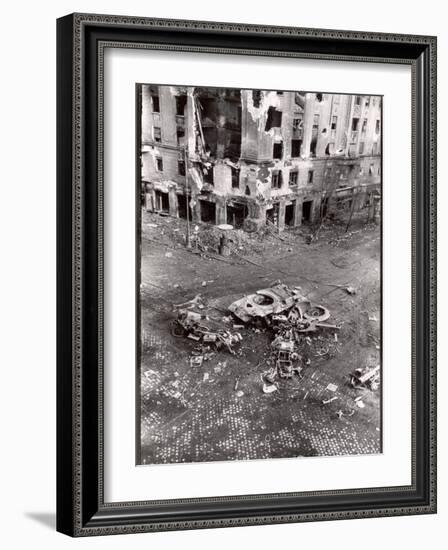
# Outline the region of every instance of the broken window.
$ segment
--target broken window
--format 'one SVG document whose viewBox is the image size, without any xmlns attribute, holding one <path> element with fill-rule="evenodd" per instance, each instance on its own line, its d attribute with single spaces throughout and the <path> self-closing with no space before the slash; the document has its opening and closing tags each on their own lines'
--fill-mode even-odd
<svg viewBox="0 0 448 550">
<path fill-rule="evenodd" d="M 178 95 L 180 96 L 176 96 L 176 115 L 180 116 L 184 116 L 184 112 L 187 101 L 187 96 L 185 95 Z"/>
<path fill-rule="evenodd" d="M 235 160 L 239 159 L 241 152 L 241 133 L 236 131 L 227 130 L 225 140 L 226 138 L 226 143 L 224 151 L 224 156 L 229 158 Z"/>
<path fill-rule="evenodd" d="M 248 185 L 246 185 L 245 191 L 245 195 L 250 196 L 251 192 L 250 194 L 250 189 Z"/>
<path fill-rule="evenodd" d="M 323 98 L 323 94 L 321 93 L 317 93 L 316 95 L 316 99 L 318 102 L 322 102 Z"/>
<path fill-rule="evenodd" d="M 213 185 L 214 181 L 214 173 L 213 168 L 211 165 L 208 169 L 206 168 L 203 169 L 203 178 L 206 183 Z"/>
<path fill-rule="evenodd" d="M 261 90 L 252 90 L 252 95 L 253 103 L 254 107 L 259 108 L 260 106 L 262 95 L 262 94 Z"/>
<path fill-rule="evenodd" d="M 362 98 L 360 97 L 362 96 L 355 96 L 355 105 L 361 105 Z"/>
<path fill-rule="evenodd" d="M 370 164 L 369 169 L 369 175 L 373 175 L 374 171 L 374 164 L 372 164 L 374 163 Z"/>
<path fill-rule="evenodd" d="M 265 131 L 269 131 L 271 128 L 280 127 L 281 127 L 282 117 L 282 112 L 277 110 L 274 106 L 270 106 L 268 110 L 266 123 L 265 127 Z"/>
<path fill-rule="evenodd" d="M 273 158 L 276 159 L 282 159 L 283 155 L 283 142 L 277 142 L 279 143 L 274 143 L 273 148 Z"/>
<path fill-rule="evenodd" d="M 296 92 L 294 96 L 294 101 L 295 105 L 303 110 L 305 106 L 305 97 L 303 92 Z"/>
<path fill-rule="evenodd" d="M 333 139 L 335 139 L 336 135 L 337 121 L 338 116 L 333 116 L 331 117 L 330 132 L 331 130 L 330 137 Z"/>
<path fill-rule="evenodd" d="M 182 176 L 184 176 L 186 175 L 185 166 L 185 161 L 183 160 L 178 160 L 178 174 Z"/>
<path fill-rule="evenodd" d="M 232 167 L 231 170 L 231 176 L 232 184 L 232 188 L 238 188 L 239 186 L 239 182 L 240 170 Z"/>
<path fill-rule="evenodd" d="M 365 105 L 367 108 L 370 104 L 370 96 L 366 96 L 365 101 Z"/>
<path fill-rule="evenodd" d="M 159 172 L 163 172 L 163 159 L 160 157 L 156 157 L 156 163 L 157 169 Z"/>
<path fill-rule="evenodd" d="M 300 156 L 302 141 L 301 139 L 292 139 L 291 142 L 291 156 L 295 158 L 300 157 Z"/>
<path fill-rule="evenodd" d="M 359 118 L 355 117 L 352 120 L 351 131 L 352 129 L 351 136 L 351 141 L 354 142 L 356 141 L 358 136 L 358 132 Z"/>
<path fill-rule="evenodd" d="M 177 132 L 177 143 L 179 147 L 184 147 L 185 145 L 185 131 L 182 129 L 178 129 Z"/>
<path fill-rule="evenodd" d="M 204 146 L 207 152 L 209 152 L 212 157 L 216 156 L 218 136 L 216 127 L 204 127 L 203 130 L 204 142 Z"/>
<path fill-rule="evenodd" d="M 160 111 L 159 96 L 155 95 L 152 96 L 152 100 L 153 112 L 155 113 L 159 113 Z"/>
<path fill-rule="evenodd" d="M 365 134 L 367 130 L 367 126 L 368 122 L 367 118 L 365 118 L 363 119 L 362 128 L 362 134 Z"/>
<path fill-rule="evenodd" d="M 203 141 L 205 150 L 213 157 L 223 158 L 228 157 L 233 160 L 237 160 L 241 153 L 241 98 L 239 90 L 227 89 L 221 92 L 214 92 L 210 89 L 199 90 L 196 94 L 197 111 L 200 116 L 200 125 L 199 130 L 202 128 Z"/>
<path fill-rule="evenodd" d="M 282 185 L 282 172 L 280 171 L 273 171 L 272 176 L 272 188 L 277 189 L 279 189 Z"/>
<path fill-rule="evenodd" d="M 375 133 L 378 134 L 379 134 L 380 130 L 380 120 L 378 119 L 376 119 L 375 128 Z"/>
<path fill-rule="evenodd" d="M 216 97 L 208 97 L 200 96 L 198 101 L 201 118 L 201 122 L 203 127 L 212 126 L 216 127 L 218 115 L 217 108 L 217 101 Z"/>
<path fill-rule="evenodd" d="M 289 184 L 290 186 L 294 186 L 298 184 L 298 171 L 296 168 L 295 170 L 291 170 L 289 174 Z"/>
<path fill-rule="evenodd" d="M 156 142 L 161 142 L 161 128 L 159 127 L 154 126 L 153 130 L 154 140 Z"/>
<path fill-rule="evenodd" d="M 314 175 L 314 170 L 309 170 L 308 172 L 307 183 L 309 184 L 313 183 Z"/>
<path fill-rule="evenodd" d="M 361 156 L 364 152 L 364 147 L 365 143 L 364 142 L 360 142 L 359 147 L 359 153 Z"/>
<path fill-rule="evenodd" d="M 304 116 L 300 115 L 293 119 L 293 137 L 296 138 L 302 139 L 303 135 L 303 117 Z"/>
<path fill-rule="evenodd" d="M 316 156 L 317 138 L 319 125 L 319 121 L 320 117 L 319 114 L 314 114 L 313 119 L 312 133 L 311 138 L 310 149 L 310 153 L 312 156 Z"/>
</svg>

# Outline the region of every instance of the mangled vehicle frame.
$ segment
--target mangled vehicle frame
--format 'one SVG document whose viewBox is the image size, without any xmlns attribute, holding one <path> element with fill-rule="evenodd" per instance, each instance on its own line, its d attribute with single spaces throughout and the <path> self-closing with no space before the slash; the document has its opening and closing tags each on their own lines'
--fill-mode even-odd
<svg viewBox="0 0 448 550">
<path fill-rule="evenodd" d="M 289 287 L 281 282 L 271 287 L 259 290 L 232 303 L 228 309 L 237 317 L 246 323 L 252 322 L 269 326 L 278 326 L 284 324 L 294 325 L 299 331 L 306 332 L 313 331 L 320 326 L 323 327 L 336 328 L 323 323 L 330 317 L 330 312 L 323 306 L 314 304 L 302 295 L 299 287 Z"/>
<path fill-rule="evenodd" d="M 272 385 L 276 377 L 290 378 L 295 374 L 299 375 L 307 362 L 302 353 L 303 346 L 309 339 L 308 333 L 312 333 L 320 329 L 340 330 L 338 326 L 325 323 L 331 313 L 323 306 L 314 303 L 302 295 L 300 287 L 290 287 L 280 282 L 268 288 L 261 289 L 230 304 L 228 309 L 235 317 L 258 330 L 263 327 L 273 332 L 275 336 L 271 344 L 271 360 L 267 361 L 273 366 L 264 375 L 264 380 Z M 178 315 L 172 325 L 172 335 L 178 337 L 186 337 L 195 341 L 202 346 L 214 345 L 216 350 L 225 349 L 234 355 L 233 346 L 241 342 L 242 338 L 241 333 L 233 333 L 221 327 L 214 329 L 204 325 L 202 321 L 210 321 L 206 314 L 193 310 L 197 307 L 204 308 L 199 295 L 192 300 L 179 305 Z"/>
<path fill-rule="evenodd" d="M 272 385 L 276 377 L 285 378 L 290 378 L 295 374 L 300 375 L 305 363 L 304 358 L 301 353 L 302 344 L 307 337 L 307 333 L 314 332 L 321 328 L 326 328 L 338 330 L 338 326 L 324 323 L 330 316 L 330 312 L 325 307 L 313 303 L 302 294 L 299 287 L 289 287 L 281 282 L 271 287 L 259 290 L 234 302 L 229 306 L 229 310 L 237 317 L 246 323 L 263 324 L 273 330 L 275 337 L 271 344 L 271 367 L 264 375 L 264 381 Z M 263 390 L 266 394 L 271 392 L 269 386 L 264 385 Z"/>
</svg>

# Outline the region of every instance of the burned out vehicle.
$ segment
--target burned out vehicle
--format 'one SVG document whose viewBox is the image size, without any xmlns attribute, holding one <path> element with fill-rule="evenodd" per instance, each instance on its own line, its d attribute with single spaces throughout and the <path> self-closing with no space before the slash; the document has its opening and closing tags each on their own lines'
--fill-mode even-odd
<svg viewBox="0 0 448 550">
<path fill-rule="evenodd" d="M 227 309 L 245 323 L 253 322 L 257 324 L 263 324 L 277 326 L 288 323 L 300 326 L 304 329 L 309 329 L 317 323 L 322 323 L 330 317 L 329 311 L 322 306 L 314 304 L 303 295 L 299 287 L 292 287 L 279 283 L 271 287 L 259 290 L 232 303 Z"/>
<path fill-rule="evenodd" d="M 201 344 L 208 345 L 213 345 L 217 350 L 224 348 L 232 354 L 234 354 L 233 346 L 242 340 L 240 333 L 232 333 L 228 330 L 220 329 L 214 330 L 201 323 L 208 320 L 207 316 L 201 313 L 186 309 L 182 309 L 178 313 L 178 317 L 172 323 L 171 331 L 173 336 L 178 337 L 186 337 Z"/>
<path fill-rule="evenodd" d="M 277 377 L 289 379 L 296 373 L 299 377 L 306 363 L 302 353 L 304 347 L 310 340 L 308 333 L 313 333 L 320 329 L 340 330 L 338 326 L 324 322 L 331 316 L 329 310 L 323 306 L 312 302 L 302 294 L 300 287 L 290 287 L 280 282 L 271 287 L 259 290 L 232 303 L 228 309 L 236 317 L 245 323 L 258 325 L 263 324 L 271 330 L 275 336 L 271 344 L 271 358 L 267 361 L 271 366 L 263 376 L 263 393 L 270 393 L 275 390 L 273 386 Z"/>
<path fill-rule="evenodd" d="M 253 294 L 250 294 L 232 303 L 228 309 L 237 317 L 246 323 L 252 320 L 266 319 L 271 315 L 280 314 L 285 311 L 290 309 L 294 304 L 303 299 L 298 288 L 292 289 L 285 285 L 280 283 L 268 288 L 262 289 Z"/>
</svg>

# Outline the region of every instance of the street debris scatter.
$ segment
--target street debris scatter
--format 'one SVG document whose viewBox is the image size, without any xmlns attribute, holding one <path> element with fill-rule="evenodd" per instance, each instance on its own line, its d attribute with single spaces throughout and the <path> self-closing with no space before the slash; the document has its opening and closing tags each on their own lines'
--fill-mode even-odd
<svg viewBox="0 0 448 550">
<path fill-rule="evenodd" d="M 300 231 L 309 231 L 307 227 L 278 234 L 269 227 L 263 235 L 236 231 L 199 223 L 190 250 L 185 247 L 185 220 L 143 211 L 142 217 L 141 340 L 141 464 L 276 457 L 350 455 L 381 452 L 380 411 L 380 386 L 381 331 L 377 266 L 380 240 L 377 226 L 355 232 L 333 243 L 334 231 L 325 226 L 309 246 Z M 221 242 L 220 237 L 225 230 L 227 241 Z"/>
<path fill-rule="evenodd" d="M 358 368 L 351 374 L 350 379 L 350 383 L 352 387 L 357 388 L 363 388 L 367 387 L 373 390 L 377 390 L 379 386 L 380 376 L 380 365 L 373 367 Z"/>
<path fill-rule="evenodd" d="M 300 379 L 303 369 L 312 365 L 310 356 L 331 357 L 338 352 L 339 340 L 337 334 L 341 326 L 325 322 L 332 316 L 326 307 L 314 303 L 302 294 L 300 287 L 291 287 L 279 282 L 271 287 L 262 289 L 233 302 L 228 307 L 228 311 L 243 324 L 232 321 L 232 316 L 223 316 L 217 328 L 211 328 L 210 323 L 211 319 L 205 311 L 206 303 L 199 294 L 189 301 L 175 306 L 178 313 L 172 325 L 172 334 L 176 337 L 185 337 L 198 343 L 197 347 L 193 349 L 189 364 L 193 367 L 198 367 L 214 353 L 210 351 L 212 345 L 216 351 L 224 350 L 234 355 L 236 346 L 242 343 L 243 337 L 240 332 L 231 332 L 224 326 L 232 322 L 233 329 L 251 329 L 255 332 L 269 331 L 272 336 L 268 357 L 265 362 L 270 368 L 262 373 L 262 389 L 265 394 L 273 393 L 279 389 L 275 384 L 276 379 L 290 379 L 296 374 Z M 327 389 L 333 392 L 337 391 L 337 385 L 329 383 Z M 235 383 L 235 391 L 238 386 L 238 379 Z M 220 367 L 215 373 L 221 373 Z"/>
<path fill-rule="evenodd" d="M 241 333 L 233 333 L 224 329 L 219 329 L 214 331 L 202 323 L 208 320 L 207 316 L 191 309 L 179 309 L 177 318 L 172 322 L 172 334 L 176 337 L 186 337 L 202 344 L 213 344 L 217 351 L 224 347 L 230 354 L 235 354 L 233 346 L 241 342 L 242 338 Z"/>
</svg>

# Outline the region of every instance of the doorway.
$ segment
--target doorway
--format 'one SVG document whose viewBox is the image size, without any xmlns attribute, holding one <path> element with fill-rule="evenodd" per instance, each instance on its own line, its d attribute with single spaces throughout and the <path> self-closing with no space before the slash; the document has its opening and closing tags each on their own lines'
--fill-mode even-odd
<svg viewBox="0 0 448 550">
<path fill-rule="evenodd" d="M 247 215 L 247 206 L 243 204 L 238 204 L 234 203 L 226 206 L 227 219 L 227 223 L 233 225 L 234 228 L 243 228 L 244 221 Z"/>
<path fill-rule="evenodd" d="M 215 203 L 208 201 L 204 200 L 200 202 L 201 206 L 201 220 L 202 222 L 211 223 L 215 223 L 216 219 L 216 207 Z"/>
<path fill-rule="evenodd" d="M 302 207 L 302 221 L 306 223 L 308 222 L 309 223 L 311 219 L 312 203 L 314 201 L 309 200 L 308 201 L 304 201 Z"/>
<path fill-rule="evenodd" d="M 294 221 L 295 201 L 292 201 L 291 204 L 285 206 L 285 225 L 290 226 L 290 227 L 294 226 Z"/>
<path fill-rule="evenodd" d="M 168 193 L 166 193 L 156 190 L 155 193 L 155 210 L 158 211 L 169 212 L 169 198 Z"/>
</svg>

